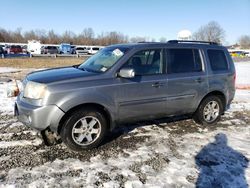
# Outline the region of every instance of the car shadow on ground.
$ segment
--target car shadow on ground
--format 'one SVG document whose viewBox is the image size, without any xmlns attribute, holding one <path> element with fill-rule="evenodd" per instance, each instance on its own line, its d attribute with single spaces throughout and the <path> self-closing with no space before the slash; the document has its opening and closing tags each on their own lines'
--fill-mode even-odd
<svg viewBox="0 0 250 188">
<path fill-rule="evenodd" d="M 248 166 L 249 160 L 241 153 L 228 146 L 227 141 L 227 137 L 224 133 L 220 133 L 215 136 L 215 141 L 203 147 L 200 152 L 196 155 L 195 160 L 200 172 L 196 183 L 196 187 L 200 188 L 227 187 L 236 187 L 247 188 L 248 184 L 245 177 L 245 170 Z"/>
<path fill-rule="evenodd" d="M 191 119 L 189 115 L 183 115 L 181 116 L 168 117 L 164 118 L 151 120 L 145 121 L 139 121 L 134 123 L 124 124 L 116 128 L 110 132 L 108 133 L 103 142 L 102 145 L 105 145 L 120 137 L 121 136 L 126 135 L 130 133 L 137 128 L 142 128 L 146 126 L 153 125 L 158 126 L 156 127 L 164 128 L 170 124 L 170 123 L 174 123 L 179 124 L 177 123 L 182 122 L 185 120 Z M 181 130 L 181 127 L 180 128 Z"/>
</svg>

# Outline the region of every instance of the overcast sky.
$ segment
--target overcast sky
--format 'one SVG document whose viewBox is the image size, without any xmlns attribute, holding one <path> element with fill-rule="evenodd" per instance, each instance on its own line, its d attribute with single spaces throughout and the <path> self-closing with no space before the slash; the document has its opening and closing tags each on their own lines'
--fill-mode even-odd
<svg viewBox="0 0 250 188">
<path fill-rule="evenodd" d="M 79 33 L 85 28 L 92 27 L 96 34 L 108 31 L 118 31 L 131 37 L 138 36 L 146 36 L 157 40 L 161 37 L 165 37 L 168 39 L 175 39 L 179 31 L 185 29 L 195 32 L 200 26 L 212 21 L 217 21 L 223 27 L 226 32 L 226 40 L 229 44 L 236 42 L 240 35 L 250 35 L 250 0 L 101 0 L 39 0 L 9 0 L 1 1 L 0 20 L 0 27 L 9 30 L 14 30 L 21 27 L 23 31 L 34 29 L 43 29 L 48 30 L 52 29 L 56 32 L 61 34 L 66 30 L 70 30 L 75 33 Z"/>
</svg>

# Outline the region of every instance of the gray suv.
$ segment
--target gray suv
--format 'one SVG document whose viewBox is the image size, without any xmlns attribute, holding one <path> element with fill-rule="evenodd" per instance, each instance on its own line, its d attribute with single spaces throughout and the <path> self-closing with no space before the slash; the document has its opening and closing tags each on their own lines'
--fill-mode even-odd
<svg viewBox="0 0 250 188">
<path fill-rule="evenodd" d="M 215 43 L 199 41 L 181 41 L 173 40 L 166 43 L 144 43 L 112 45 L 103 49 L 80 65 L 52 69 L 35 72 L 28 75 L 23 82 L 24 89 L 18 96 L 15 107 L 15 113 L 20 121 L 26 125 L 42 132 L 46 138 L 53 138 L 52 135 L 58 137 L 70 148 L 77 151 L 96 147 L 101 144 L 107 132 L 124 123 L 186 114 L 190 114 L 197 123 L 205 125 L 211 125 L 216 123 L 232 101 L 235 93 L 235 71 L 234 64 L 226 48 Z"/>
</svg>

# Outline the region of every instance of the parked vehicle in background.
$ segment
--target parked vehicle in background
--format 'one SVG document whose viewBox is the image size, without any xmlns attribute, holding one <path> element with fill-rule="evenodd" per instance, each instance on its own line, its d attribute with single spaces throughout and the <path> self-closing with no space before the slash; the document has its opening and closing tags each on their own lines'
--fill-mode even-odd
<svg viewBox="0 0 250 188">
<path fill-rule="evenodd" d="M 61 45 L 60 43 L 59 49 L 59 53 L 62 54 L 72 54 L 72 50 L 71 45 L 66 43 L 62 43 Z"/>
<path fill-rule="evenodd" d="M 3 47 L 0 46 L 0 52 L 1 56 L 3 54 L 5 54 Z"/>
<path fill-rule="evenodd" d="M 86 47 L 76 47 L 75 50 L 76 54 L 87 54 Z"/>
<path fill-rule="evenodd" d="M 0 45 L 0 49 L 1 47 L 4 52 L 5 50 L 6 45 Z"/>
<path fill-rule="evenodd" d="M 43 136 L 50 138 L 56 134 L 60 135 L 62 140 L 69 148 L 79 151 L 96 147 L 102 142 L 106 134 L 117 126 L 126 123 L 186 114 L 190 115 L 197 123 L 208 126 L 216 124 L 219 120 L 224 111 L 228 109 L 235 95 L 235 81 L 236 77 L 234 63 L 226 48 L 213 42 L 193 41 L 178 41 L 174 40 L 166 43 L 149 43 L 123 44 L 108 46 L 79 65 L 39 71 L 27 75 L 23 83 L 24 89 L 17 98 L 14 111 L 20 121 L 28 126 L 41 131 Z"/>
<path fill-rule="evenodd" d="M 24 54 L 28 54 L 27 47 L 27 45 L 23 45 L 22 48 L 23 55 Z"/>
<path fill-rule="evenodd" d="M 6 55 L 8 53 L 8 49 L 11 47 L 9 45 L 5 45 L 4 51 Z"/>
<path fill-rule="evenodd" d="M 237 51 L 231 51 L 230 54 L 232 57 L 246 57 L 248 53 L 248 52 L 243 51 L 239 50 Z"/>
<path fill-rule="evenodd" d="M 75 51 L 76 47 L 76 46 L 71 45 L 71 54 L 76 54 L 76 49 Z"/>
<path fill-rule="evenodd" d="M 41 49 L 42 45 L 41 45 L 40 41 L 34 40 L 29 40 L 27 45 L 27 49 L 28 53 L 33 54 L 41 54 Z"/>
<path fill-rule="evenodd" d="M 86 50 L 87 54 L 88 54 L 92 55 L 97 53 L 99 50 L 103 48 L 104 47 L 98 47 L 92 46 L 94 47 L 87 47 Z"/>
<path fill-rule="evenodd" d="M 22 48 L 20 45 L 11 45 L 11 47 L 10 45 L 8 49 L 7 47 L 7 54 L 18 54 L 23 53 Z"/>
<path fill-rule="evenodd" d="M 41 54 L 57 54 L 58 52 L 58 48 L 55 46 L 43 46 L 41 49 Z"/>
</svg>

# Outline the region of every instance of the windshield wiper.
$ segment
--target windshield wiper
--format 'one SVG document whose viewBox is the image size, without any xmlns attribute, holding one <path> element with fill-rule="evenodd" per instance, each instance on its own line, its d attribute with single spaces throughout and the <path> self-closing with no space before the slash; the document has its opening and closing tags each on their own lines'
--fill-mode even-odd
<svg viewBox="0 0 250 188">
<path fill-rule="evenodd" d="M 102 72 L 97 70 L 91 69 L 87 68 L 89 69 L 84 68 L 85 71 L 96 73 L 100 73 Z"/>
<path fill-rule="evenodd" d="M 98 73 L 102 73 L 102 71 L 100 71 L 92 69 L 87 68 L 82 66 L 81 68 L 80 65 L 73 65 L 72 67 L 76 68 L 77 69 L 89 72 Z"/>
<path fill-rule="evenodd" d="M 85 69 L 81 67 L 80 69 L 80 65 L 73 65 L 72 67 L 76 68 L 77 69 L 85 71 L 87 69 Z"/>
</svg>

